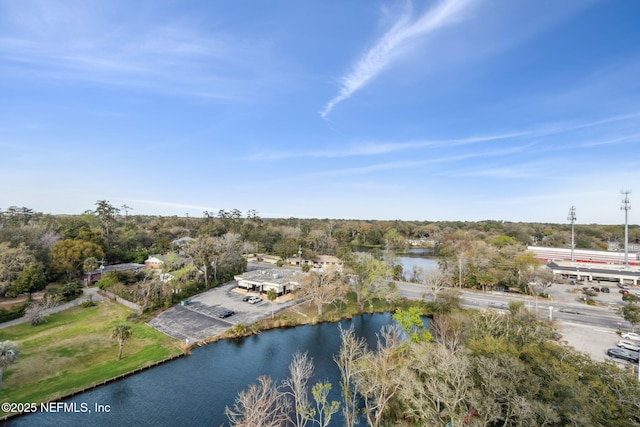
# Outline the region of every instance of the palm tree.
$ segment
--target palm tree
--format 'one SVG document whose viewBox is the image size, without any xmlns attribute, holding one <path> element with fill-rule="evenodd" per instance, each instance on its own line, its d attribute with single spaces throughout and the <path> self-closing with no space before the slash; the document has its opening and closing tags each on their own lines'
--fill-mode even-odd
<svg viewBox="0 0 640 427">
<path fill-rule="evenodd" d="M 121 360 L 122 356 L 123 345 L 125 340 L 131 337 L 132 333 L 131 326 L 125 323 L 122 323 L 117 325 L 112 329 L 111 336 L 113 339 L 117 339 L 119 344 L 119 351 L 117 360 Z"/>
<path fill-rule="evenodd" d="M 2 372 L 4 368 L 14 363 L 19 355 L 19 351 L 18 347 L 16 343 L 11 341 L 0 342 L 0 389 L 2 386 Z"/>
<path fill-rule="evenodd" d="M 274 302 L 277 298 L 277 294 L 275 290 L 273 289 L 269 289 L 266 294 L 267 298 L 271 303 L 272 311 L 272 320 L 274 317 Z"/>
</svg>

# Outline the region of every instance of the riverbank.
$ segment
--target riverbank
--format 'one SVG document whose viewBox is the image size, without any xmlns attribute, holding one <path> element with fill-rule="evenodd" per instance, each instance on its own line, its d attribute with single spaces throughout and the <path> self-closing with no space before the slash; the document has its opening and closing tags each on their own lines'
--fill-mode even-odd
<svg viewBox="0 0 640 427">
<path fill-rule="evenodd" d="M 18 343 L 21 353 L 18 362 L 5 370 L 5 386 L 0 392 L 0 399 L 7 402 L 31 402 L 36 403 L 61 400 L 91 389 L 126 377 L 189 353 L 192 347 L 204 345 L 224 339 L 238 338 L 257 334 L 262 331 L 350 319 L 359 314 L 353 297 L 342 303 L 325 306 L 322 318 L 318 318 L 316 305 L 305 302 L 288 304 L 283 310 L 277 312 L 271 317 L 271 303 L 264 302 L 261 319 L 248 325 L 240 323 L 230 324 L 223 332 L 199 341 L 184 342 L 170 337 L 146 324 L 129 322 L 133 329 L 133 337 L 125 342 L 123 360 L 116 361 L 117 343 L 109 337 L 112 326 L 130 317 L 132 311 L 107 299 L 92 307 L 76 307 L 48 316 L 46 323 L 37 327 L 24 324 L 9 327 L 0 331 L 0 340 L 11 340 Z M 376 300 L 366 305 L 365 313 L 392 311 L 397 307 L 412 303 L 406 302 L 389 303 L 383 300 Z M 10 414 L 0 413 L 5 419 Z"/>
<path fill-rule="evenodd" d="M 130 323 L 133 335 L 125 342 L 122 360 L 117 361 L 118 343 L 110 337 L 111 330 L 117 323 L 126 322 L 131 310 L 106 299 L 92 307 L 77 306 L 48 316 L 46 322 L 36 327 L 26 324 L 15 325 L 0 330 L 0 341 L 9 340 L 17 342 L 21 353 L 16 363 L 4 369 L 3 387 L 0 391 L 0 401 L 18 403 L 55 401 L 82 391 L 120 378 L 180 356 L 186 353 L 175 340 L 143 323 Z M 0 411 L 0 416 L 5 417 L 8 413 Z"/>
</svg>

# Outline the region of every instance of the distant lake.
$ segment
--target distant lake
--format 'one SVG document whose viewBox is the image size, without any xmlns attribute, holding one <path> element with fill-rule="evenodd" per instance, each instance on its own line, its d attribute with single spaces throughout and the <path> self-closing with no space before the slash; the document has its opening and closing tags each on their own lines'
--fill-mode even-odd
<svg viewBox="0 0 640 427">
<path fill-rule="evenodd" d="M 403 269 L 403 275 L 406 280 L 411 280 L 414 273 L 414 269 L 420 269 L 425 272 L 433 270 L 437 270 L 439 267 L 436 259 L 432 258 L 428 258 L 423 256 L 396 256 L 391 260 L 395 263 L 402 265 Z"/>
<path fill-rule="evenodd" d="M 288 376 L 288 367 L 295 352 L 308 352 L 315 364 L 315 375 L 309 386 L 320 380 L 329 380 L 333 387 L 328 399 L 341 401 L 339 385 L 339 371 L 332 357 L 339 352 L 340 340 L 338 324 L 346 329 L 353 325 L 357 335 L 365 338 L 372 349 L 376 345 L 376 334 L 385 325 L 393 322 L 389 313 L 358 316 L 341 322 L 266 331 L 258 335 L 236 340 L 225 340 L 194 349 L 192 355 L 175 360 L 112 383 L 75 396 L 64 402 L 75 402 L 79 408 L 83 402 L 93 409 L 95 404 L 110 405 L 110 413 L 37 413 L 12 419 L 5 425 L 14 426 L 78 426 L 86 427 L 110 425 L 131 427 L 138 426 L 212 426 L 229 425 L 224 412 L 225 406 L 231 407 L 238 392 L 244 389 L 262 375 L 268 375 L 278 383 Z M 335 415 L 330 426 L 343 426 L 343 419 L 341 413 Z"/>
</svg>

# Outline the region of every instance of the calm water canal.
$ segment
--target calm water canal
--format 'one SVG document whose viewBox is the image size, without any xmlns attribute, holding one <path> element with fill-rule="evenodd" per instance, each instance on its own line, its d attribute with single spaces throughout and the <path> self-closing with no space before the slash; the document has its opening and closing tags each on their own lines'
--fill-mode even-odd
<svg viewBox="0 0 640 427">
<path fill-rule="evenodd" d="M 334 385 L 329 399 L 340 400 L 339 385 L 339 372 L 332 358 L 339 350 L 340 342 L 338 323 L 325 323 L 314 326 L 300 326 L 295 328 L 267 331 L 255 336 L 233 341 L 225 340 L 195 349 L 191 355 L 156 367 L 114 383 L 80 394 L 66 401 L 76 403 L 79 409 L 83 403 L 93 410 L 95 404 L 110 405 L 110 413 L 39 413 L 16 418 L 6 424 L 13 426 L 151 426 L 212 426 L 229 425 L 224 413 L 225 406 L 231 407 L 238 392 L 244 389 L 262 375 L 268 375 L 279 382 L 288 376 L 288 366 L 294 353 L 307 351 L 315 362 L 315 375 L 310 385 L 320 380 L 328 380 Z M 339 322 L 345 329 L 353 325 L 357 334 L 366 339 L 372 349 L 376 345 L 376 334 L 382 326 L 392 322 L 390 314 L 373 314 Z M 342 426 L 342 417 L 337 414 L 332 425 Z"/>
</svg>

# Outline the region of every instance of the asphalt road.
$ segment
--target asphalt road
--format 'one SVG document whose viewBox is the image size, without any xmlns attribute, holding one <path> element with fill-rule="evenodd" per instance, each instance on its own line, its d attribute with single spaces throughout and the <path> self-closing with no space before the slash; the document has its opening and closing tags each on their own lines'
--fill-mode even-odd
<svg viewBox="0 0 640 427">
<path fill-rule="evenodd" d="M 567 294 L 560 298 L 557 291 L 551 300 L 513 293 L 495 292 L 486 292 L 462 290 L 462 306 L 466 308 L 488 309 L 491 302 L 508 305 L 510 301 L 523 301 L 527 308 L 537 313 L 541 317 L 549 318 L 551 312 L 552 320 L 565 321 L 577 321 L 599 327 L 617 328 L 620 321 L 622 328 L 631 329 L 631 325 L 620 317 L 615 310 L 620 304 L 614 301 L 602 301 L 596 306 L 591 306 L 580 301 L 580 295 L 569 292 L 572 288 L 568 285 L 554 285 Z M 431 300 L 432 296 L 424 286 L 406 282 L 397 282 L 400 295 L 409 299 L 420 299 Z M 621 295 L 614 293 L 608 295 L 620 299 Z"/>
<path fill-rule="evenodd" d="M 580 289 L 575 286 L 556 284 L 548 289 L 551 299 L 546 299 L 512 293 L 492 292 L 486 292 L 463 290 L 462 306 L 466 308 L 481 309 L 488 309 L 503 304 L 505 308 L 496 310 L 506 311 L 510 301 L 523 301 L 528 309 L 538 314 L 540 318 L 549 319 L 550 313 L 555 327 L 563 336 L 563 340 L 576 349 L 589 355 L 595 360 L 609 360 L 624 365 L 629 363 L 606 357 L 606 350 L 611 347 L 615 347 L 619 338 L 618 329 L 631 330 L 631 325 L 620 317 L 615 310 L 623 304 L 616 286 L 612 287 L 609 294 L 599 293 L 593 298 L 596 302 L 597 306 L 591 306 L 584 303 Z M 431 300 L 432 296 L 427 292 L 425 286 L 404 282 L 398 282 L 399 291 L 401 296 L 411 299 L 420 299 Z"/>
</svg>

